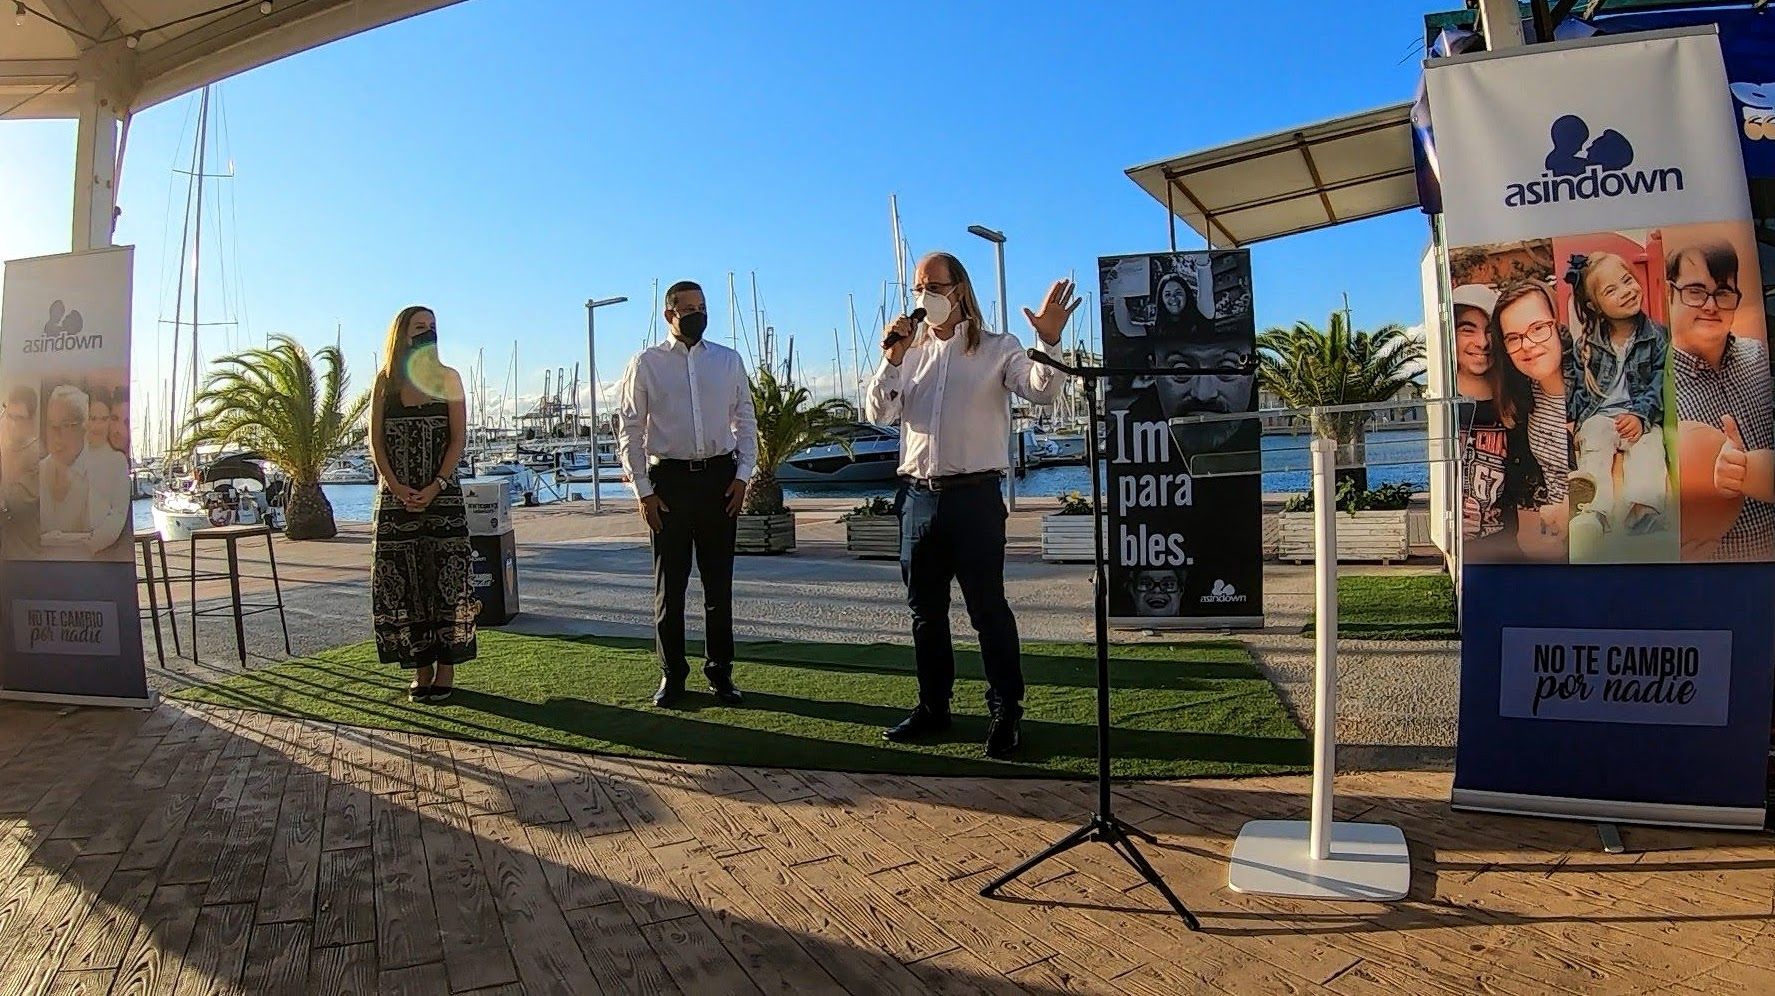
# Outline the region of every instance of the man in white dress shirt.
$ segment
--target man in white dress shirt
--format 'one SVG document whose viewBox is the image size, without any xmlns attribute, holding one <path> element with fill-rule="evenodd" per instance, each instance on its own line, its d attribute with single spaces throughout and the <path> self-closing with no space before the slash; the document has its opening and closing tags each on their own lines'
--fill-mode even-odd
<svg viewBox="0 0 1775 996">
<path fill-rule="evenodd" d="M 685 602 L 693 555 L 705 594 L 705 674 L 712 692 L 722 703 L 737 704 L 742 698 L 733 681 L 732 577 L 737 519 L 757 458 L 756 420 L 748 376 L 737 352 L 703 338 L 709 320 L 704 293 L 697 283 L 681 280 L 666 291 L 664 316 L 672 332 L 667 340 L 634 356 L 619 387 L 618 440 L 620 462 L 631 480 L 651 534 L 656 586 L 655 603 L 656 645 L 663 677 L 653 702 L 666 708 L 683 696 L 689 670 L 685 647 Z"/>
<path fill-rule="evenodd" d="M 958 582 L 980 644 L 991 717 L 985 752 L 996 759 L 1012 756 L 1019 748 L 1024 687 L 1016 622 L 1004 592 L 1004 558 L 1007 512 L 999 487 L 1008 468 L 1009 396 L 1012 392 L 1036 404 L 1053 404 L 1063 388 L 1062 375 L 1031 360 L 1016 336 L 984 329 L 982 312 L 964 267 L 952 254 L 932 253 L 917 264 L 915 292 L 926 317 L 917 329 L 904 317 L 887 327 L 883 362 L 870 383 L 866 407 L 870 421 L 901 423 L 901 564 L 911 615 L 919 683 L 919 702 L 907 719 L 882 734 L 896 743 L 932 736 L 948 730 L 955 667 L 949 620 L 951 582 Z M 1052 285 L 1039 315 L 1024 308 L 1043 352 L 1055 355 L 1065 324 L 1078 305 L 1068 280 Z"/>
</svg>

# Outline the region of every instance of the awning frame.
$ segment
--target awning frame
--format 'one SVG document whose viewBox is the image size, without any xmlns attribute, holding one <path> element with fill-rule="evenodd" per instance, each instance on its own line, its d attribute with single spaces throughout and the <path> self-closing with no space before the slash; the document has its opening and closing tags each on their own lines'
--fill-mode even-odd
<svg viewBox="0 0 1775 996">
<path fill-rule="evenodd" d="M 1404 102 L 1362 113 L 1285 130 L 1194 153 L 1130 167 L 1125 174 L 1156 198 L 1160 196 L 1154 188 L 1162 182 L 1173 248 L 1176 244 L 1176 222 L 1180 218 L 1212 247 L 1237 247 L 1415 207 L 1415 193 L 1408 202 L 1398 197 L 1377 208 L 1341 209 L 1332 202 L 1334 194 L 1374 185 L 1395 183 L 1416 175 L 1409 144 L 1411 102 Z M 1211 207 L 1190 182 L 1192 177 L 1263 160 L 1279 161 L 1285 156 L 1304 169 L 1311 183 L 1279 185 L 1248 198 Z M 1399 131 L 1403 146 L 1376 168 L 1328 182 L 1315 149 L 1329 143 L 1363 138 L 1391 130 Z M 1234 234 L 1231 220 L 1234 215 L 1300 201 L 1316 200 L 1322 219 L 1242 237 Z M 1180 195 L 1194 213 L 1180 213 L 1177 200 Z"/>
</svg>

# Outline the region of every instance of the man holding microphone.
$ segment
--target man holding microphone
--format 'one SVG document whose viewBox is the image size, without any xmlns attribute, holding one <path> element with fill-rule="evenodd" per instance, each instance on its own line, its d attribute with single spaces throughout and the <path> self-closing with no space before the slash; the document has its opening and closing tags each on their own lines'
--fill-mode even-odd
<svg viewBox="0 0 1775 996">
<path fill-rule="evenodd" d="M 1016 336 L 984 329 L 984 317 L 965 269 L 952 254 L 938 252 L 927 256 L 917 265 L 914 290 L 922 324 L 903 316 L 885 329 L 883 362 L 870 382 L 866 407 L 870 421 L 901 424 L 901 566 L 911 613 L 919 686 L 919 703 L 904 721 L 883 733 L 884 740 L 904 742 L 940 734 L 951 726 L 950 701 L 955 673 L 949 618 L 951 581 L 959 582 L 972 625 L 979 637 L 992 717 L 986 744 L 987 756 L 1006 759 L 1018 750 L 1024 688 L 1017 626 L 1003 590 L 1007 511 L 999 487 L 1008 468 L 1009 394 L 1014 393 L 1036 404 L 1052 404 L 1062 392 L 1062 375 L 1031 360 Z M 1054 282 L 1038 314 L 1024 308 L 1044 353 L 1055 356 L 1066 323 L 1079 305 L 1069 280 Z"/>
</svg>

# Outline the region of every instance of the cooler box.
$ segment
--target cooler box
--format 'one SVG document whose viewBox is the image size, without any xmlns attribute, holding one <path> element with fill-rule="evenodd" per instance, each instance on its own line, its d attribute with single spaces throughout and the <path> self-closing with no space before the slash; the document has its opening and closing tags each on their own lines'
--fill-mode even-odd
<svg viewBox="0 0 1775 996">
<path fill-rule="evenodd" d="M 509 529 L 497 535 L 471 535 L 469 540 L 473 555 L 471 565 L 471 584 L 474 595 L 480 601 L 481 609 L 475 620 L 478 626 L 499 626 L 508 622 L 519 613 L 519 600 L 515 551 L 515 534 Z"/>
<path fill-rule="evenodd" d="M 463 492 L 468 529 L 470 536 L 495 536 L 512 531 L 510 493 L 505 481 L 500 478 L 477 478 L 462 481 L 460 486 Z"/>
</svg>

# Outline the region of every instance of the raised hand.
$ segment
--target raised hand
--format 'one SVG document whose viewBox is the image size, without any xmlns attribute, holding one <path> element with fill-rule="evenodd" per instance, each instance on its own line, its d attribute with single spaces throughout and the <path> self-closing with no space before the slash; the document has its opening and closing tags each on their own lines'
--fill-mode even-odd
<svg viewBox="0 0 1775 996">
<path fill-rule="evenodd" d="M 1074 284 L 1070 280 L 1062 279 L 1054 282 L 1044 300 L 1040 313 L 1035 313 L 1025 306 L 1023 313 L 1042 340 L 1049 345 L 1057 345 L 1060 341 L 1062 332 L 1071 316 L 1082 302 L 1073 295 Z"/>
<path fill-rule="evenodd" d="M 1747 448 L 1739 427 L 1734 417 L 1727 415 L 1722 418 L 1722 430 L 1726 437 L 1726 441 L 1719 452 L 1714 469 L 1714 484 L 1717 491 L 1728 497 L 1740 497 L 1744 496 L 1748 465 Z"/>
</svg>

